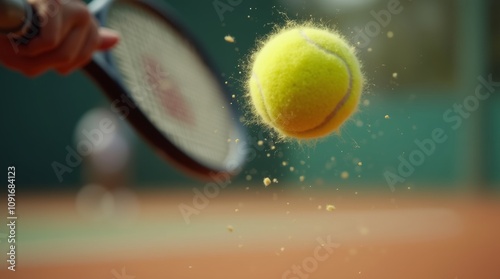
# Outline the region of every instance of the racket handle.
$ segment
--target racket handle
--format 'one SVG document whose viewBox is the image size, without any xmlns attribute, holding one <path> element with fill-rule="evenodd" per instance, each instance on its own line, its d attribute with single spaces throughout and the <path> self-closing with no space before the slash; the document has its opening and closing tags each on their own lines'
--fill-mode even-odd
<svg viewBox="0 0 500 279">
<path fill-rule="evenodd" d="M 40 22 L 35 9 L 25 0 L 0 0 L 0 34 L 2 33 L 6 35 L 14 35 L 14 39 L 25 45 L 39 34 L 40 29 L 35 22 Z"/>
</svg>

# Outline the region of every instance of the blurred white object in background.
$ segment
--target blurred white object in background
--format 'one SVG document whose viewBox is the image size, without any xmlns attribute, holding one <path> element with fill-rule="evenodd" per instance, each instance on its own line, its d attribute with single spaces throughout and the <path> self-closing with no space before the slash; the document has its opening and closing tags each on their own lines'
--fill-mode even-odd
<svg viewBox="0 0 500 279">
<path fill-rule="evenodd" d="M 81 146 L 86 146 L 86 154 L 83 154 L 82 177 L 85 186 L 78 193 L 76 199 L 76 207 L 81 216 L 92 221 L 101 221 L 119 217 L 123 220 L 128 220 L 137 215 L 138 206 L 135 195 L 129 188 L 131 185 L 130 181 L 132 150 L 131 140 L 123 126 L 115 114 L 105 108 L 97 108 L 91 110 L 82 116 L 75 129 L 75 145 L 77 149 Z"/>
</svg>

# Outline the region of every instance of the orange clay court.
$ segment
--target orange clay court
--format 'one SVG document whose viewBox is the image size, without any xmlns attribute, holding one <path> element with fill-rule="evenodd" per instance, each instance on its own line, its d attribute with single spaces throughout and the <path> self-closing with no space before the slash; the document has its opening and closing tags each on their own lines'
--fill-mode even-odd
<svg viewBox="0 0 500 279">
<path fill-rule="evenodd" d="M 198 215 L 192 215 L 193 223 L 187 226 L 176 208 L 179 202 L 189 202 L 193 196 L 189 191 L 172 193 L 154 192 L 138 194 L 138 214 L 121 221 L 90 222 L 81 218 L 74 209 L 74 195 L 54 194 L 49 197 L 25 196 L 19 203 L 19 226 L 18 271 L 14 273 L 4 270 L 0 272 L 2 278 L 76 279 L 143 278 L 294 278 L 372 278 L 376 279 L 403 278 L 414 279 L 429 278 L 500 278 L 500 267 L 498 261 L 500 226 L 500 204 L 487 199 L 422 195 L 356 195 L 340 192 L 333 200 L 336 210 L 325 211 L 325 205 L 332 202 L 319 192 L 307 193 L 300 191 L 284 193 L 256 185 L 249 190 L 225 191 Z M 293 266 L 299 266 L 303 273 L 294 273 Z"/>
</svg>

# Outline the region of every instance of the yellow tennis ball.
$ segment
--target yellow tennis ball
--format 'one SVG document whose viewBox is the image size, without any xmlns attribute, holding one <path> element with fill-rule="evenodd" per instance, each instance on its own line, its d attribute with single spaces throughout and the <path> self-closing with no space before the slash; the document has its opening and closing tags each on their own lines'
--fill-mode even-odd
<svg viewBox="0 0 500 279">
<path fill-rule="evenodd" d="M 278 131 L 282 135 L 302 139 L 310 139 L 323 137 L 338 129 L 357 108 L 362 90 L 363 84 L 363 78 L 359 63 L 354 50 L 340 35 L 329 30 L 306 26 L 297 26 L 285 29 L 270 37 L 257 52 L 253 54 L 251 69 L 247 83 L 248 92 L 255 111 L 264 123 Z"/>
</svg>

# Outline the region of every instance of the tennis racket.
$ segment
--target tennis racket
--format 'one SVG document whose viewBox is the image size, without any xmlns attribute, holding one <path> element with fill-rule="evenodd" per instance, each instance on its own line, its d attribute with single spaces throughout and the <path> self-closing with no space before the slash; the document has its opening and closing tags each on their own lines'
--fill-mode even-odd
<svg viewBox="0 0 500 279">
<path fill-rule="evenodd" d="M 101 25 L 120 32 L 121 40 L 118 46 L 107 52 L 96 53 L 84 70 L 98 85 L 111 101 L 113 110 L 119 111 L 146 140 L 164 157 L 185 171 L 203 178 L 207 178 L 227 173 L 235 174 L 245 161 L 245 132 L 238 120 L 236 112 L 231 108 L 229 97 L 215 73 L 213 65 L 194 38 L 183 26 L 168 6 L 148 0 L 94 0 L 88 7 Z M 0 0 L 0 31 L 19 33 L 28 31 L 36 15 L 34 11 L 25 0 Z"/>
</svg>

